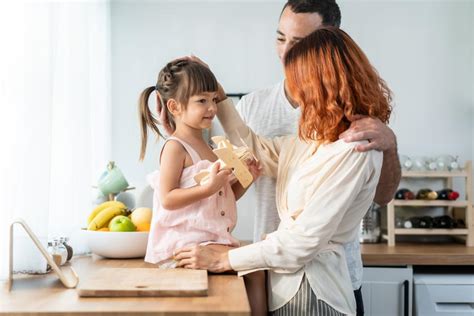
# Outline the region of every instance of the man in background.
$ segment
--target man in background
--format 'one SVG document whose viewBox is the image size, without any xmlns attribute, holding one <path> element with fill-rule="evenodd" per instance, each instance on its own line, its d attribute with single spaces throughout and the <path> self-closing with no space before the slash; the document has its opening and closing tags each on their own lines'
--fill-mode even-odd
<svg viewBox="0 0 474 316">
<path fill-rule="evenodd" d="M 292 104 L 286 92 L 285 79 L 272 86 L 249 94 L 243 97 L 236 106 L 241 116 L 246 123 L 256 134 L 268 137 L 296 134 L 300 111 L 296 104 Z M 356 149 L 360 151 L 375 150 L 383 151 L 384 155 L 381 175 L 372 207 L 387 204 L 392 198 L 399 183 L 401 174 L 397 151 L 396 137 L 391 129 L 377 119 L 366 117 L 360 117 L 352 123 L 350 129 L 340 135 L 347 142 L 363 140 L 368 140 L 370 144 L 360 145 Z M 334 0 L 290 0 L 284 6 L 279 19 L 276 41 L 276 47 L 279 58 L 283 62 L 286 52 L 297 42 L 308 35 L 321 26 L 330 26 L 339 27 L 341 22 L 341 15 L 339 7 Z M 275 198 L 275 179 L 263 176 L 255 182 L 257 208 L 255 215 L 253 241 L 260 241 L 264 235 L 275 231 L 280 223 Z M 359 241 L 357 237 L 353 242 L 344 245 L 348 267 L 350 273 L 357 306 L 357 315 L 363 315 L 364 311 L 361 290 L 363 266 L 361 257 Z"/>
</svg>

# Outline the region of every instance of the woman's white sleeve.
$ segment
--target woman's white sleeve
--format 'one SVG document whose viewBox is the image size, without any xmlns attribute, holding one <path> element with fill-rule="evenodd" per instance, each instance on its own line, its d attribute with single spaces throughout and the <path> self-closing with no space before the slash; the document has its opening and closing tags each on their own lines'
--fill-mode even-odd
<svg viewBox="0 0 474 316">
<path fill-rule="evenodd" d="M 263 169 L 263 174 L 274 178 L 277 176 L 279 156 L 284 142 L 290 137 L 287 136 L 271 138 L 266 138 L 255 134 L 244 122 L 237 111 L 231 99 L 226 99 L 218 104 L 218 108 L 217 115 L 227 136 L 233 145 L 242 146 L 242 139 L 253 152 L 259 161 Z"/>
<path fill-rule="evenodd" d="M 350 230 L 359 224 L 367 209 L 355 210 L 351 208 L 351 204 L 355 201 L 361 191 L 369 192 L 367 198 L 368 208 L 373 198 L 380 173 L 380 167 L 376 169 L 370 155 L 381 153 L 369 152 L 360 153 L 351 148 L 339 154 L 344 157 L 334 157 L 338 164 L 327 169 L 332 170 L 330 174 L 325 175 L 314 181 L 314 192 L 303 210 L 295 220 L 291 219 L 289 223 L 278 230 L 268 235 L 265 240 L 243 247 L 229 251 L 230 264 L 234 270 L 249 272 L 261 269 L 273 269 L 280 272 L 292 273 L 298 270 L 313 259 L 315 255 L 324 249 L 338 229 Z"/>
</svg>

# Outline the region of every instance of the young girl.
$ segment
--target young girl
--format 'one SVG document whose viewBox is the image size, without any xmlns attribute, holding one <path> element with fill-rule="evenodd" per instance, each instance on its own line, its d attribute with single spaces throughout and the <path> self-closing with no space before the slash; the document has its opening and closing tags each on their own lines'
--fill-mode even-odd
<svg viewBox="0 0 474 316">
<path fill-rule="evenodd" d="M 141 135 L 141 147 L 140 160 L 143 160 L 146 151 L 148 127 L 158 136 L 164 138 L 158 127 L 159 122 L 171 136 L 166 139 L 160 158 L 160 170 L 153 172 L 148 178 L 154 190 L 153 218 L 148 243 L 145 261 L 170 267 L 174 263 L 173 256 L 175 250 L 188 246 L 197 244 L 212 248 L 231 247 L 238 247 L 240 242 L 230 234 L 236 224 L 236 201 L 246 192 L 240 183 L 232 179 L 230 169 L 219 170 L 219 163 L 215 163 L 217 157 L 203 138 L 203 130 L 210 127 L 217 110 L 217 97 L 218 83 L 212 72 L 204 66 L 196 62 L 185 59 L 171 61 L 160 71 L 156 85 L 145 89 L 141 94 L 139 104 Z M 245 280 L 251 306 L 254 314 L 266 313 L 266 301 L 264 275 L 260 272 Z M 204 185 L 197 185 L 193 177 L 200 172 L 211 168 L 209 180 Z M 149 95 L 156 91 L 157 110 L 160 118 L 153 117 L 148 105 Z M 248 166 L 254 178 L 258 177 L 259 171 L 255 162 Z M 192 262 L 187 262 L 184 267 L 192 267 Z"/>
</svg>

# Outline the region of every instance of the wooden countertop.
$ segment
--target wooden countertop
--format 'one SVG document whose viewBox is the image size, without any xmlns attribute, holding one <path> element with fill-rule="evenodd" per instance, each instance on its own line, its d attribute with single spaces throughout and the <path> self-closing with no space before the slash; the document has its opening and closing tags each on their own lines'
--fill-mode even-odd
<svg viewBox="0 0 474 316">
<path fill-rule="evenodd" d="M 250 315 L 250 309 L 243 280 L 235 275 L 209 275 L 209 289 L 207 297 L 143 297 L 137 298 L 133 297 L 119 298 L 82 298 L 78 296 L 75 289 L 65 289 L 54 273 L 39 276 L 15 276 L 11 293 L 6 291 L 6 282 L 0 285 L 0 315 L 52 315 L 56 316 L 63 315 L 91 315 L 98 316 L 115 314 L 123 316 L 127 315 L 177 315 L 181 314 L 192 315 L 215 313 L 222 315 Z M 145 263 L 143 259 L 115 260 L 104 259 L 96 256 L 80 256 L 72 258 L 72 266 L 80 277 L 99 267 L 153 267 L 153 265 Z"/>
<path fill-rule="evenodd" d="M 209 275 L 209 295 L 205 297 L 133 298 L 79 298 L 75 289 L 65 289 L 53 272 L 46 275 L 34 276 L 16 276 L 11 293 L 6 291 L 6 282 L 0 284 L 0 315 L 92 315 L 96 316 L 114 313 L 121 316 L 130 315 L 159 315 L 200 314 L 217 313 L 221 315 L 250 315 L 250 310 L 243 280 L 235 275 Z M 393 247 L 381 243 L 379 244 L 362 244 L 361 249 L 364 265 L 369 266 L 410 265 L 474 265 L 474 247 L 467 247 L 462 244 L 428 244 L 400 243 Z M 99 267 L 154 267 L 141 259 L 121 260 L 109 260 L 94 256 L 79 256 L 72 259 L 72 265 L 80 277 Z"/>
<path fill-rule="evenodd" d="M 377 244 L 361 244 L 361 252 L 364 265 L 474 265 L 474 247 L 467 247 L 462 244 L 437 244 L 415 243 L 397 243 L 395 246 L 391 247 L 384 243 Z"/>
</svg>

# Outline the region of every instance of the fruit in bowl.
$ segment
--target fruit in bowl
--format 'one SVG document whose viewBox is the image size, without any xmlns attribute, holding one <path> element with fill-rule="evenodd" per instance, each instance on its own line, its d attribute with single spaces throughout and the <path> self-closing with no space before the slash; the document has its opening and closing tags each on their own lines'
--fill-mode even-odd
<svg viewBox="0 0 474 316">
<path fill-rule="evenodd" d="M 136 208 L 131 214 L 130 216 L 131 220 L 136 227 L 138 232 L 139 231 L 149 231 L 150 229 L 151 222 L 152 218 L 152 211 L 150 208 L 140 207 L 141 208 Z"/>
<path fill-rule="evenodd" d="M 95 208 L 90 214 L 87 220 L 88 225 L 86 229 L 94 231 L 98 230 L 104 227 L 108 227 L 110 221 L 116 216 L 122 215 L 126 215 L 128 211 L 126 205 L 121 202 L 117 201 L 109 201 L 102 203 Z"/>
<path fill-rule="evenodd" d="M 109 258 L 137 258 L 145 256 L 152 214 L 151 209 L 142 207 L 135 209 L 131 214 L 126 205 L 119 201 L 108 201 L 96 206 L 87 219 L 87 230 L 83 230 L 83 235 L 91 252 L 98 255 Z"/>
<path fill-rule="evenodd" d="M 110 232 L 133 232 L 137 230 L 136 226 L 133 224 L 131 219 L 123 215 L 120 215 L 113 217 L 108 226 Z"/>
</svg>

